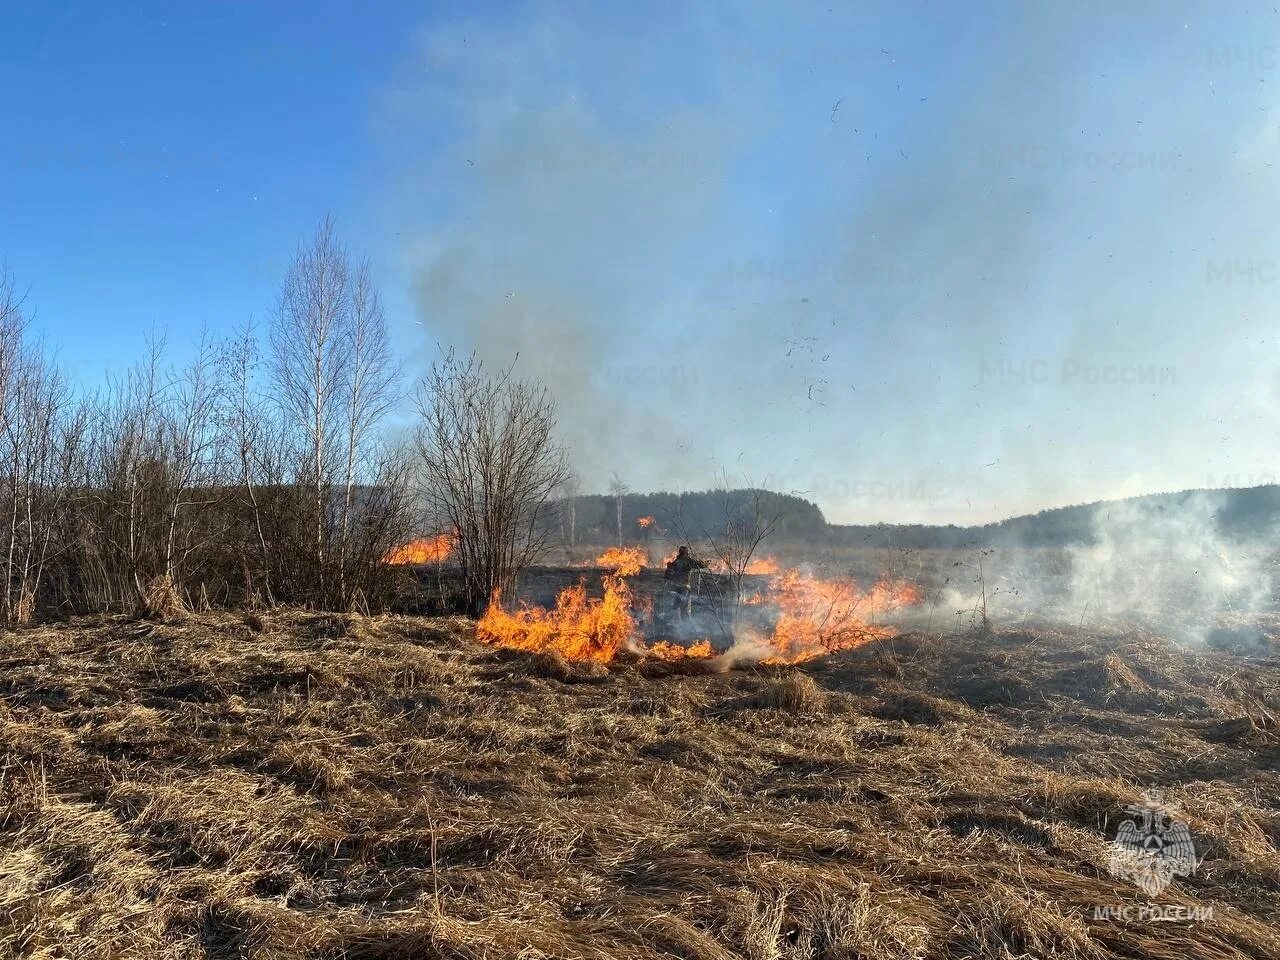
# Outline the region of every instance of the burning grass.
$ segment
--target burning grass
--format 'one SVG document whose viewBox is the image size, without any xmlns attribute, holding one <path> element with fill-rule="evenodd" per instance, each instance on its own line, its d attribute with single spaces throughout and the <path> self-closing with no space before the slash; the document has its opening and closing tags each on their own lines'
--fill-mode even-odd
<svg viewBox="0 0 1280 960">
<path fill-rule="evenodd" d="M 594 566 L 613 571 L 616 575 L 624 577 L 633 575 L 646 568 L 648 564 L 648 560 L 645 550 L 639 547 L 609 547 L 593 562 Z"/>
<path fill-rule="evenodd" d="M 113 618 L 6 632 L 0 651 L 0 957 L 223 958 L 587 957 L 613 960 L 762 958 L 1109 957 L 1221 960 L 1280 956 L 1280 749 L 1268 734 L 1280 709 L 1280 667 L 1274 657 L 1183 652 L 1146 633 L 1045 629 L 877 640 L 804 666 L 646 678 L 636 667 L 513 652 L 476 643 L 468 620 L 371 619 L 269 612 L 250 626 L 242 617 L 204 615 L 155 624 Z M 1181 924 L 1093 920 L 1093 907 L 1143 903 L 1138 889 L 1106 871 L 1116 818 L 1150 786 L 1181 808 L 1203 862 L 1158 902 L 1215 908 L 1212 922 Z"/>
<path fill-rule="evenodd" d="M 706 659 L 716 670 L 755 663 L 774 665 L 802 663 L 897 633 L 878 619 L 921 602 L 921 590 L 909 581 L 884 579 L 865 591 L 849 578 L 824 579 L 796 569 L 773 574 L 765 587 L 745 599 L 740 607 L 721 608 L 712 619 L 723 643 L 718 648 L 708 636 L 682 644 L 642 637 L 639 624 L 651 612 L 652 600 L 637 600 L 627 580 L 644 569 L 640 550 L 613 548 L 600 557 L 597 565 L 615 568 L 602 578 L 602 597 L 590 597 L 584 581 L 561 589 L 551 609 L 525 603 L 513 611 L 504 608 L 501 595 L 494 597 L 479 625 L 478 638 L 493 645 L 528 652 L 553 652 L 570 660 L 609 662 L 625 653 L 670 662 Z M 771 560 L 764 569 L 777 569 Z"/>
<path fill-rule="evenodd" d="M 389 565 L 406 565 L 443 563 L 449 559 L 453 552 L 457 539 L 454 533 L 442 533 L 433 537 L 416 539 L 395 548 L 384 557 L 382 562 Z"/>
<path fill-rule="evenodd" d="M 892 627 L 874 624 L 871 619 L 920 603 L 922 593 L 915 585 L 905 581 L 880 580 L 866 593 L 851 579 L 824 579 L 790 570 L 774 579 L 764 597 L 765 602 L 774 602 L 780 614 L 767 643 L 769 654 L 762 659 L 767 663 L 798 663 L 857 647 L 871 640 L 893 636 L 898 631 Z"/>
<path fill-rule="evenodd" d="M 504 609 L 501 595 L 496 593 L 477 626 L 477 637 L 484 642 L 509 649 L 535 653 L 552 653 L 569 660 L 585 660 L 605 663 L 615 660 L 634 638 L 635 622 L 631 612 L 631 593 L 621 575 L 609 575 L 604 578 L 604 596 L 601 600 L 588 596 L 585 584 L 572 585 L 559 593 L 555 607 L 549 610 L 526 605 L 513 612 Z"/>
</svg>

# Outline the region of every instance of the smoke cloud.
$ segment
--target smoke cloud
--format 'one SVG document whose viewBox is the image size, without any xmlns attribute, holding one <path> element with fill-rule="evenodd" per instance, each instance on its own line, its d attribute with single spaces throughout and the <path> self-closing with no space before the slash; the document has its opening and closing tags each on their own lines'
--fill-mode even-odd
<svg viewBox="0 0 1280 960">
<path fill-rule="evenodd" d="M 561 5 L 538 6 L 516 19 L 427 23 L 378 116 L 393 161 L 387 205 L 414 288 L 421 360 L 446 344 L 545 379 L 560 399 L 564 432 L 587 489 L 601 490 L 616 469 L 637 489 L 705 488 L 719 470 L 815 498 L 833 521 L 978 522 L 1037 508 L 1275 472 L 1268 453 L 1280 400 L 1275 364 L 1255 360 L 1271 339 L 1280 185 L 1267 58 L 1245 56 L 1263 16 L 1198 8 L 1071 12 L 1000 5 L 949 12 L 884 4 L 854 11 L 750 5 L 684 7 L 661 20 Z"/>
</svg>

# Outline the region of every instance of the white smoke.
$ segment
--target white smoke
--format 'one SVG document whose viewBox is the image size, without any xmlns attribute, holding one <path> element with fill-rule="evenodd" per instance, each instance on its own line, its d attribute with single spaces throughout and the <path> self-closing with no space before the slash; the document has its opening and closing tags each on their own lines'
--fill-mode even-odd
<svg viewBox="0 0 1280 960">
<path fill-rule="evenodd" d="M 1229 535 L 1218 518 L 1225 498 L 1215 492 L 1196 492 L 1174 497 L 1144 498 L 1100 506 L 1094 519 L 1090 544 L 1063 548 L 1015 547 L 973 551 L 929 597 L 941 628 L 951 616 L 968 623 L 980 619 L 984 598 L 987 613 L 997 625 L 1033 620 L 1105 628 L 1141 625 L 1184 643 L 1203 643 L 1221 629 L 1233 630 L 1276 611 L 1276 550 L 1270 530 L 1251 530 L 1249 536 Z"/>
<path fill-rule="evenodd" d="M 1225 536 L 1217 519 L 1222 498 L 1196 492 L 1174 506 L 1146 499 L 1119 503 L 1099 514 L 1095 524 L 1095 544 L 1072 551 L 1068 596 L 1085 622 L 1131 617 L 1160 624 L 1165 631 L 1184 641 L 1203 640 L 1214 625 L 1228 618 L 1257 616 L 1273 606 L 1273 548 L 1260 540 L 1236 540 Z"/>
</svg>

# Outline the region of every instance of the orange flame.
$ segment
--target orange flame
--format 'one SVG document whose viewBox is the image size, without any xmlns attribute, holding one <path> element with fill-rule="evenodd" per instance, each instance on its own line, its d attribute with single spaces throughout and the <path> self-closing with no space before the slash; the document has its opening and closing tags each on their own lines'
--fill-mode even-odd
<svg viewBox="0 0 1280 960">
<path fill-rule="evenodd" d="M 868 618 L 920 602 L 922 595 L 918 586 L 908 581 L 880 580 L 865 594 L 851 579 L 821 579 L 790 569 L 771 584 L 764 601 L 778 605 L 779 617 L 767 642 L 770 653 L 761 661 L 768 664 L 799 663 L 839 651 L 852 649 L 874 639 L 892 636 L 896 630 L 867 622 Z"/>
<path fill-rule="evenodd" d="M 708 640 L 700 640 L 688 646 L 684 646 L 666 641 L 658 641 L 647 648 L 646 653 L 653 658 L 668 661 L 675 661 L 695 659 L 709 659 L 715 656 L 714 649 Z"/>
<path fill-rule="evenodd" d="M 594 562 L 595 566 L 612 570 L 619 576 L 625 577 L 634 575 L 647 566 L 648 556 L 642 547 L 609 547 Z"/>
<path fill-rule="evenodd" d="M 765 589 L 743 602 L 751 606 L 767 604 L 777 609 L 777 617 L 767 635 L 742 626 L 735 634 L 735 645 L 725 654 L 730 660 L 749 659 L 768 664 L 796 664 L 861 645 L 869 641 L 894 635 L 894 628 L 869 622 L 876 617 L 920 602 L 923 594 L 916 584 L 903 580 L 882 579 L 865 592 L 851 579 L 821 579 L 793 569 L 777 575 Z M 503 610 L 496 595 L 476 629 L 481 641 L 530 652 L 556 651 L 568 659 L 610 662 L 627 646 L 650 658 L 668 661 L 719 657 L 707 638 L 685 646 L 661 640 L 647 647 L 637 639 L 632 592 L 624 579 L 630 566 L 618 565 L 616 572 L 603 577 L 603 598 L 589 598 L 584 582 L 561 591 L 552 610 L 527 606 L 512 614 Z"/>
<path fill-rule="evenodd" d="M 438 563 L 445 561 L 452 554 L 457 538 L 453 533 L 443 533 L 433 537 L 413 540 L 394 549 L 382 558 L 382 563 L 390 565 L 404 565 Z"/>
<path fill-rule="evenodd" d="M 747 575 L 772 576 L 780 574 L 782 569 L 778 561 L 772 555 L 749 560 L 741 571 Z M 713 573 L 728 574 L 739 565 L 736 561 L 733 568 L 721 558 L 709 561 L 708 568 Z"/>
<path fill-rule="evenodd" d="M 620 575 L 609 575 L 604 578 L 605 593 L 602 599 L 588 598 L 585 582 L 562 590 L 552 611 L 528 605 L 513 613 L 502 609 L 500 594 L 496 592 L 477 626 L 477 638 L 493 645 L 530 652 L 557 652 L 567 659 L 576 661 L 591 660 L 604 663 L 611 662 L 632 638 L 636 623 L 631 613 L 631 592 Z"/>
<path fill-rule="evenodd" d="M 647 529 L 655 524 L 655 518 L 652 516 L 641 516 L 636 519 L 636 523 L 643 529 Z"/>
</svg>

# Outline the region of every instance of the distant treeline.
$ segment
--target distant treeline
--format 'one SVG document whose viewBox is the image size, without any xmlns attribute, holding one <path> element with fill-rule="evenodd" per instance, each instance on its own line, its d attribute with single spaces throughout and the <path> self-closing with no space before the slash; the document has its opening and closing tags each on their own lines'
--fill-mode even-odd
<svg viewBox="0 0 1280 960">
<path fill-rule="evenodd" d="M 1217 534 L 1227 539 L 1247 540 L 1271 537 L 1280 525 L 1280 485 L 1216 490 L 1191 490 L 1053 508 L 992 523 L 973 526 L 911 524 L 840 525 L 827 523 L 818 505 L 795 496 L 771 493 L 763 500 L 768 512 L 782 514 L 773 541 L 823 543 L 830 545 L 924 549 L 1007 547 L 1087 546 L 1097 541 L 1099 526 L 1116 510 L 1140 511 L 1142 516 L 1158 519 L 1167 511 L 1172 517 L 1194 505 L 1196 512 L 1210 511 Z M 740 514 L 752 497 L 751 490 L 628 494 L 621 496 L 623 540 L 633 543 L 660 532 L 675 540 L 684 532 L 691 537 L 722 535 L 728 518 Z M 589 495 L 576 497 L 576 541 L 581 542 L 611 542 L 617 539 L 618 497 L 607 495 Z M 654 517 L 655 526 L 645 527 L 638 522 L 641 517 Z"/>
<path fill-rule="evenodd" d="M 796 496 L 752 489 L 733 489 L 696 492 L 607 495 L 596 494 L 582 495 L 562 502 L 560 510 L 565 539 L 586 543 L 612 543 L 619 539 L 619 515 L 621 519 L 621 536 L 624 542 L 635 542 L 661 535 L 673 540 L 723 536 L 728 525 L 758 510 L 763 519 L 779 518 L 774 537 L 781 540 L 811 540 L 824 538 L 829 527 L 817 505 Z M 652 518 L 652 524 L 644 525 L 642 519 Z"/>
</svg>

